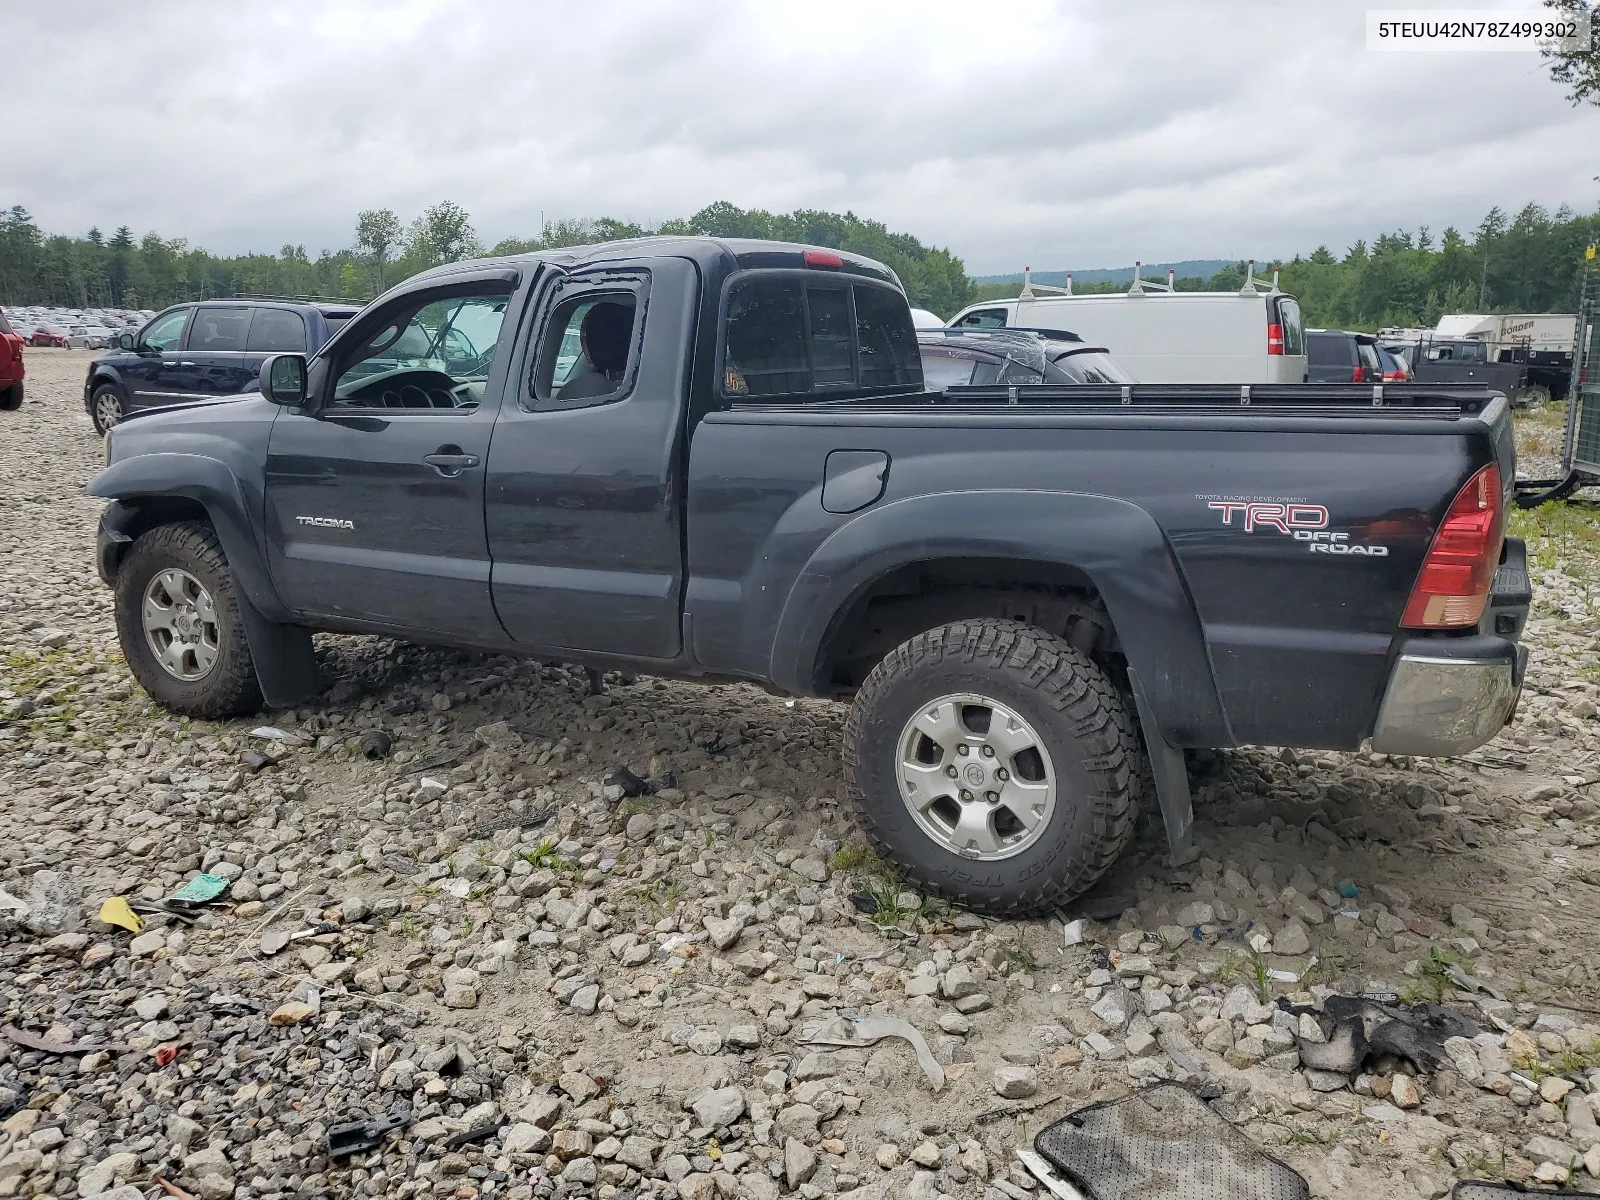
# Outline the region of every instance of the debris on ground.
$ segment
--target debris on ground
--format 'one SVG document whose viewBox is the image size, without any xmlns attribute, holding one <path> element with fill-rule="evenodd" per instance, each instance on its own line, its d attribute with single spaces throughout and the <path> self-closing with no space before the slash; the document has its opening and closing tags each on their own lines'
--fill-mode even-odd
<svg viewBox="0 0 1600 1200">
<path fill-rule="evenodd" d="M 1019 1156 L 1043 1125 L 1161 1084 L 1186 1087 L 1247 1143 L 1298 1171 L 1320 1199 L 1439 1200 L 1461 1179 L 1600 1192 L 1600 681 L 1594 671 L 1600 592 L 1578 538 L 1532 538 L 1528 681 L 1513 725 L 1469 762 L 1253 747 L 1188 754 L 1197 858 L 1174 866 L 1153 823 L 1095 892 L 1041 921 L 985 919 L 907 887 L 854 822 L 839 765 L 844 708 L 835 702 L 616 675 L 594 696 L 582 669 L 361 636 L 318 635 L 322 696 L 267 718 L 185 722 L 157 708 L 132 684 L 93 560 L 99 505 L 81 492 L 101 450 L 80 409 L 85 354 L 65 351 L 29 366 L 37 398 L 0 427 L 6 504 L 29 516 L 31 535 L 0 550 L 0 1021 L 46 1049 L 0 1033 L 0 1196 L 118 1196 L 161 1175 L 201 1200 L 390 1196 L 395 1200 L 940 1200 L 1039 1200 L 1048 1195 Z M 1474 1028 L 1404 1044 L 1368 1028 L 1368 1004 L 1405 1014 L 1439 1005 Z M 413 1121 L 369 1149 L 333 1160 L 321 1153 L 330 1124 L 404 1110 Z M 1354 1003 L 1366 1049 L 1350 1071 L 1313 1067 Z M 942 1090 L 893 1034 L 866 1045 L 858 1028 L 880 1017 L 907 1024 L 945 1077 Z M 231 881 L 223 897 L 178 914 L 164 900 L 200 873 Z M 146 922 L 139 932 L 94 918 L 104 897 L 120 897 Z M 64 880 L 53 920 L 30 927 L 31 904 Z M 850 1045 L 811 1044 L 806 1037 L 826 1025 L 855 1028 Z M 379 729 L 392 739 L 388 757 L 368 760 L 362 745 Z M 607 782 L 623 762 L 644 790 Z"/>
</svg>

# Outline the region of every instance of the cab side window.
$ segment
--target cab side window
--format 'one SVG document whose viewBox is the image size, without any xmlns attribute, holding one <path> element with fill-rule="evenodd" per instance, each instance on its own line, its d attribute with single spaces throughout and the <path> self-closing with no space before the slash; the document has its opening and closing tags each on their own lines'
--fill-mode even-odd
<svg viewBox="0 0 1600 1200">
<path fill-rule="evenodd" d="M 354 346 L 338 365 L 331 406 L 337 409 L 433 410 L 474 411 L 480 404 L 499 342 L 510 293 L 509 284 L 502 290 L 442 297 L 425 292 L 403 300 L 361 344 Z"/>
<path fill-rule="evenodd" d="M 1007 310 L 999 308 L 974 311 L 967 314 L 958 321 L 958 327 L 969 328 L 1003 328 L 1007 326 Z"/>
<path fill-rule="evenodd" d="M 190 314 L 189 309 L 181 309 L 156 319 L 145 331 L 140 340 L 142 345 L 156 351 L 176 351 L 180 348 L 184 327 Z"/>
<path fill-rule="evenodd" d="M 647 306 L 649 278 L 644 272 L 607 273 L 596 279 L 580 277 L 561 281 L 545 320 L 529 382 L 528 402 L 535 411 L 557 411 L 613 403 L 629 396 L 635 384 Z"/>
</svg>

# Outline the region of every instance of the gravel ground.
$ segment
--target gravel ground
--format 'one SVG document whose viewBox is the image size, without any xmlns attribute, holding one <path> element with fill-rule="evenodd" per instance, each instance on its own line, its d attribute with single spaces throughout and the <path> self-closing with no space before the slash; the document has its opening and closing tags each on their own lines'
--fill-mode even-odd
<svg viewBox="0 0 1600 1200">
<path fill-rule="evenodd" d="M 1249 748 L 1195 759 L 1198 858 L 1172 869 L 1148 827 L 1081 922 L 994 923 L 908 894 L 869 857 L 839 800 L 839 705 L 641 679 L 587 698 L 581 672 L 365 638 L 318 639 L 329 688 L 319 706 L 226 724 L 181 721 L 153 708 L 127 675 L 91 556 L 98 503 L 81 494 L 100 450 L 80 404 L 86 352 L 29 352 L 29 402 L 0 425 L 0 1007 L 0 1196 L 156 1196 L 154 1173 L 207 1200 L 330 1195 L 572 1197 L 1043 1197 L 1013 1151 L 1067 1112 L 1167 1078 L 1202 1085 L 1217 1115 L 1307 1176 L 1317 1196 L 1439 1197 L 1458 1177 L 1504 1178 L 1600 1191 L 1600 812 L 1592 517 L 1528 525 L 1540 551 L 1530 681 L 1515 726 L 1468 760 L 1439 762 Z M 1358 1073 L 1318 1070 L 1334 997 L 1365 991 L 1444 1003 L 1470 1022 L 1425 1064 L 1376 1050 Z M 188 923 L 151 913 L 139 935 L 96 919 L 103 900 L 159 901 L 201 869 L 233 880 L 225 899 Z M 941 1068 L 937 1092 L 906 1039 L 838 1050 L 806 1042 L 842 1016 L 904 1017 Z M 336 1123 L 407 1113 L 378 1149 L 332 1163 L 324 1139 Z M 623 763 L 656 789 L 633 798 L 605 780 Z M 394 740 L 390 756 L 368 761 L 360 739 L 382 729 Z"/>
</svg>

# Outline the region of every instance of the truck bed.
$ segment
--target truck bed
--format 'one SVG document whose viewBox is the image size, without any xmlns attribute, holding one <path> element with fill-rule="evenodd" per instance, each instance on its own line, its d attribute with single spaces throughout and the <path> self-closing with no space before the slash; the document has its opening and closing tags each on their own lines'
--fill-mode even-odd
<svg viewBox="0 0 1600 1200">
<path fill-rule="evenodd" d="M 814 693 L 851 682 L 818 654 L 827 632 L 807 629 L 807 609 L 831 613 L 858 591 L 868 604 L 882 573 L 900 569 L 910 589 L 938 588 L 939 560 L 956 554 L 1074 565 L 1109 608 L 1124 646 L 1148 645 L 1151 661 L 1165 663 L 1156 681 L 1163 732 L 1174 745 L 1264 744 L 1352 748 L 1370 734 L 1392 662 L 1407 639 L 1399 620 L 1435 530 L 1464 481 L 1493 461 L 1509 494 L 1516 471 L 1508 402 L 1483 388 L 1414 385 L 1134 386 L 1125 387 L 993 387 L 828 404 L 744 405 L 705 417 L 694 434 L 690 459 L 686 603 L 696 659 Z M 869 463 L 882 459 L 883 494 L 853 512 L 830 513 L 821 497 L 833 464 Z"/>
</svg>

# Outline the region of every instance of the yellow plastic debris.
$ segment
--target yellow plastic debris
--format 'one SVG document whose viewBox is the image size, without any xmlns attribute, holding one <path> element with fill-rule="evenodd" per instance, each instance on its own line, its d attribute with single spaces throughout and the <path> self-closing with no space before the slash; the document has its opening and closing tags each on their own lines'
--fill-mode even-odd
<svg viewBox="0 0 1600 1200">
<path fill-rule="evenodd" d="M 116 896 L 103 901 L 98 918 L 103 922 L 124 928 L 135 934 L 140 934 L 145 923 L 141 917 L 132 910 L 124 897 Z"/>
</svg>

